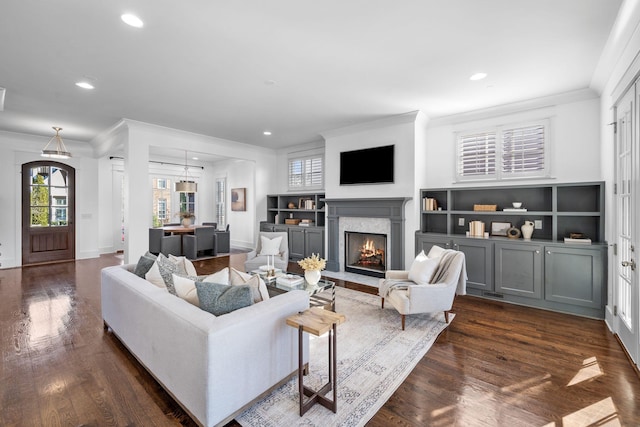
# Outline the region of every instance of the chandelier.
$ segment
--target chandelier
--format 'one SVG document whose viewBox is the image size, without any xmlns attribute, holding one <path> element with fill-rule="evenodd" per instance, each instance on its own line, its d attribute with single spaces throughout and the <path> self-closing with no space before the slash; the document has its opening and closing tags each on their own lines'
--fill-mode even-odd
<svg viewBox="0 0 640 427">
<path fill-rule="evenodd" d="M 193 193 L 197 192 L 197 184 L 191 179 L 189 179 L 187 159 L 187 152 L 185 149 L 185 165 L 184 169 L 185 171 L 184 178 L 179 181 L 175 183 L 175 192 L 186 192 Z"/>
<path fill-rule="evenodd" d="M 41 155 L 43 157 L 61 159 L 67 159 L 72 157 L 71 153 L 67 149 L 59 134 L 62 128 L 53 126 L 53 129 L 57 132 L 48 142 L 42 150 Z M 55 150 L 48 148 L 55 139 Z"/>
</svg>

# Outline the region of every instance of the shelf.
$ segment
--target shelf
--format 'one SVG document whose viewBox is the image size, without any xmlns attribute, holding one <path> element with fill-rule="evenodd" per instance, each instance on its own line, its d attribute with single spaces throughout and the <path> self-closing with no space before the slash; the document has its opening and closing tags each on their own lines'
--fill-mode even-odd
<svg viewBox="0 0 640 427">
<path fill-rule="evenodd" d="M 325 216 L 324 211 L 325 206 L 323 193 L 301 193 L 297 194 L 276 194 L 267 196 L 267 218 L 266 223 L 280 225 L 284 225 L 284 219 L 289 218 L 313 220 L 315 227 L 324 227 Z M 307 200 L 311 200 L 316 209 L 300 209 L 301 199 Z M 289 204 L 296 206 L 295 208 L 290 208 Z M 309 227 L 300 227 L 304 229 Z"/>
</svg>

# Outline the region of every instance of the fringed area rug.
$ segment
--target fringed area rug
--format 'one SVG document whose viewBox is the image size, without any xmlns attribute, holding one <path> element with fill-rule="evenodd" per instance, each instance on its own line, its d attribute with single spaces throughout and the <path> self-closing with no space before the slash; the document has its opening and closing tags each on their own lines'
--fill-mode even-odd
<svg viewBox="0 0 640 427">
<path fill-rule="evenodd" d="M 380 297 L 343 288 L 336 288 L 336 312 L 346 315 L 346 322 L 337 327 L 337 402 L 337 414 L 316 403 L 304 416 L 299 417 L 299 400 L 297 376 L 252 406 L 235 419 L 244 427 L 262 426 L 273 427 L 302 425 L 312 427 L 343 426 L 363 426 L 380 409 L 429 349 L 437 337 L 446 327 L 443 313 L 411 315 L 406 317 L 406 330 L 402 332 L 400 314 L 393 308 L 380 309 Z M 318 338 L 310 335 L 310 374 L 304 377 L 304 384 L 316 390 L 328 381 L 328 336 Z M 331 399 L 333 395 L 330 391 L 326 396 Z"/>
</svg>

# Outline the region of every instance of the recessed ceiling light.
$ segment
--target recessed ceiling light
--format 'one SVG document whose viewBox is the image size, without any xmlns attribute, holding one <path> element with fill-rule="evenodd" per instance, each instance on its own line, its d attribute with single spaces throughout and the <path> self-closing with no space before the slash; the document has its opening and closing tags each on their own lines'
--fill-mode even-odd
<svg viewBox="0 0 640 427">
<path fill-rule="evenodd" d="M 90 90 L 95 88 L 94 85 L 86 81 L 79 81 L 75 83 L 76 85 L 77 86 L 84 89 Z"/>
<path fill-rule="evenodd" d="M 199 160 L 199 158 L 197 157 L 192 157 L 192 160 Z"/>
<path fill-rule="evenodd" d="M 272 134 L 272 132 L 270 131 L 265 131 L 262 133 L 266 136 L 271 136 Z"/>
<path fill-rule="evenodd" d="M 473 74 L 470 78 L 470 80 L 474 81 L 481 80 L 487 77 L 487 73 L 480 72 Z"/>
<path fill-rule="evenodd" d="M 136 16 L 132 14 L 122 14 L 121 17 L 122 21 L 131 26 L 137 28 L 141 28 L 145 25 L 144 24 L 142 20 Z"/>
</svg>

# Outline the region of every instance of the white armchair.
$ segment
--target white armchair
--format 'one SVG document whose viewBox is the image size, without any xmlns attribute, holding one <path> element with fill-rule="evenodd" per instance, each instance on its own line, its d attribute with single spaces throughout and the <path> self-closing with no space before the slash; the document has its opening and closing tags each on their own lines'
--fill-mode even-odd
<svg viewBox="0 0 640 427">
<path fill-rule="evenodd" d="M 258 240 L 256 249 L 248 253 L 245 262 L 245 271 L 250 272 L 257 269 L 261 266 L 267 264 L 267 260 L 273 258 L 274 266 L 285 272 L 287 271 L 289 258 L 288 239 L 288 232 L 260 232 L 258 236 Z M 278 237 L 281 237 L 278 248 L 263 248 L 263 243 L 273 244 Z M 266 256 L 265 252 L 271 254 Z"/>
<path fill-rule="evenodd" d="M 448 324 L 449 320 L 448 314 L 451 310 L 455 296 L 466 294 L 466 270 L 464 253 L 452 250 L 443 250 L 438 247 L 436 251 L 432 250 L 430 254 L 440 252 L 439 257 L 428 257 L 421 253 L 422 259 L 429 259 L 434 266 L 427 283 L 423 282 L 419 284 L 410 279 L 410 276 L 416 277 L 415 266 L 420 254 L 415 260 L 411 270 L 406 271 L 398 270 L 388 270 L 385 274 L 385 278 L 380 280 L 379 287 L 379 294 L 382 300 L 382 308 L 384 308 L 385 299 L 401 314 L 402 330 L 405 330 L 405 316 L 410 314 L 444 312 L 445 320 Z"/>
</svg>

